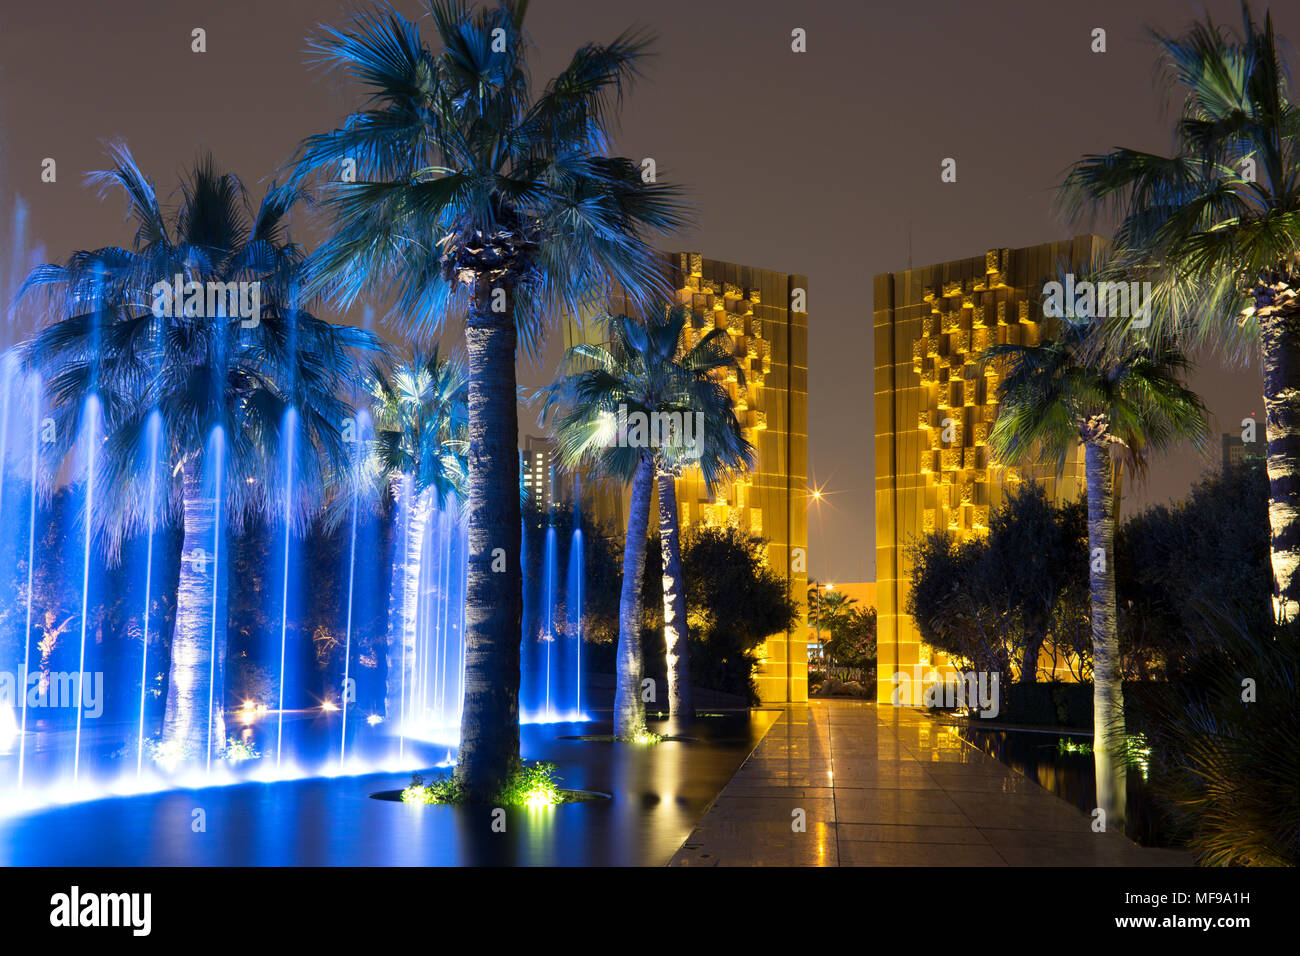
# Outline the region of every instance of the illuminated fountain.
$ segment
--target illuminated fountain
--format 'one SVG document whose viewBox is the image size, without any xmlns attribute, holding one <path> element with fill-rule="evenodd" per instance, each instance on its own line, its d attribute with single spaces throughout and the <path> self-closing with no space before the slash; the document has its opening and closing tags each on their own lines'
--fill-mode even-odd
<svg viewBox="0 0 1300 956">
<path fill-rule="evenodd" d="M 303 527 L 296 495 L 306 429 L 292 408 L 284 414 L 279 457 L 253 476 L 234 464 L 243 438 L 214 425 L 181 465 L 164 415 L 155 408 L 131 437 L 140 482 L 129 491 L 140 516 L 110 562 L 100 528 L 122 491 L 102 469 L 112 449 L 110 398 L 85 400 L 64 447 L 42 382 L 22 366 L 12 346 L 31 335 L 11 314 L 0 339 L 0 809 L 32 807 L 109 795 L 304 777 L 448 766 L 457 747 L 465 673 L 465 606 L 468 541 L 463 505 L 453 496 L 426 499 L 427 507 L 399 492 L 391 502 L 357 484 L 344 491 L 340 520 Z M 583 720 L 581 626 L 583 541 L 576 519 L 527 529 L 523 559 L 538 566 L 525 579 L 520 712 L 525 721 Z M 6 305 L 43 252 L 25 249 L 26 213 L 16 207 L 0 264 L 0 293 Z M 266 480 L 272 505 L 255 517 L 236 522 L 233 490 Z M 350 439 L 358 465 L 371 454 L 375 430 L 366 412 L 358 411 Z M 386 663 L 389 629 L 400 620 L 396 667 Z M 397 678 L 399 696 L 387 701 L 383 683 L 389 674 Z M 388 614 L 393 582 L 398 617 Z M 417 547 L 406 546 L 421 521 Z"/>
<path fill-rule="evenodd" d="M 524 520 L 524 597 L 521 696 L 521 711 L 526 721 L 552 723 L 588 720 L 582 709 L 582 672 L 581 633 L 584 578 L 583 566 L 584 554 L 578 491 L 575 483 L 567 525 L 561 509 L 553 509 L 545 515 L 531 513 L 532 521 Z M 554 474 L 549 487 L 555 487 Z"/>
<path fill-rule="evenodd" d="M 567 548 L 561 548 L 558 528 L 549 522 L 539 527 L 525 521 L 521 559 L 524 588 L 520 699 L 521 720 L 526 723 L 575 722 L 589 719 L 582 711 L 582 659 L 579 640 L 583 586 L 583 552 L 580 525 L 576 521 Z M 467 527 L 459 504 L 453 496 L 432 510 L 423 548 L 413 688 L 407 695 L 405 735 L 454 746 L 457 739 L 464 682 L 464 602 L 466 581 Z"/>
<path fill-rule="evenodd" d="M 322 548 L 319 527 L 300 535 L 280 513 L 260 530 L 261 545 L 244 544 L 244 563 L 223 509 L 226 439 L 219 427 L 210 436 L 201 502 L 206 521 L 192 510 L 186 521 L 203 540 L 201 553 L 183 545 L 178 531 L 152 522 L 123 544 L 120 564 L 106 563 L 89 520 L 109 490 L 95 482 L 97 453 L 104 439 L 98 401 L 88 401 L 68 470 L 47 503 L 42 488 L 42 389 L 9 358 L 0 367 L 0 577 L 11 590 L 0 608 L 0 672 L 12 676 L 9 697 L 0 701 L 0 808 L 20 809 L 109 795 L 293 778 L 449 766 L 455 754 L 464 684 L 467 528 L 462 504 L 452 496 L 431 505 L 415 568 L 401 567 L 398 577 L 418 584 L 398 597 L 414 601 L 414 628 L 401 711 L 384 720 L 381 661 L 375 659 L 386 633 L 383 548 L 401 549 L 405 524 L 353 489 L 338 530 L 333 574 L 322 578 L 305 570 L 312 548 Z M 526 580 L 521 715 L 526 723 L 583 720 L 580 652 L 583 534 L 577 522 L 529 529 L 531 546 L 542 566 Z M 76 704 L 57 711 L 32 705 L 19 688 L 55 686 L 62 670 L 99 676 L 104 688 L 95 712 L 78 683 L 69 686 Z M 251 697 L 224 673 L 233 663 L 225 632 L 251 629 L 250 646 L 269 676 L 261 693 Z M 328 627 L 339 648 L 329 663 L 313 670 L 312 604 L 338 593 Z M 244 579 L 247 554 L 259 555 L 261 626 L 245 623 L 235 596 L 252 584 Z M 190 760 L 170 760 L 165 742 L 169 721 L 202 742 Z M 141 441 L 156 462 L 165 439 L 161 415 L 153 413 Z M 180 687 L 168 646 L 199 655 L 182 671 L 207 679 Z M 152 507 L 168 485 L 160 468 L 144 482 Z M 287 453 L 277 494 L 291 486 L 293 460 Z M 358 455 L 371 426 L 359 415 Z M 292 412 L 284 425 L 287 444 L 296 439 Z M 178 578 L 192 591 L 178 604 Z M 178 632 L 194 638 L 177 645 Z"/>
</svg>

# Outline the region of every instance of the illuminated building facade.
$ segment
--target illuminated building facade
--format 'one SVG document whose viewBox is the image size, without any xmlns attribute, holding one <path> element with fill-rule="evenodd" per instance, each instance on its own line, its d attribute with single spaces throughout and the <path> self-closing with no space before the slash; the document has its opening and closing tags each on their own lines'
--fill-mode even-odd
<svg viewBox="0 0 1300 956">
<path fill-rule="evenodd" d="M 1221 440 L 1221 470 L 1225 475 L 1233 466 L 1245 461 L 1262 461 L 1266 458 L 1263 447 L 1263 443 L 1257 440 L 1247 443 L 1241 434 L 1222 433 Z M 1256 432 L 1262 435 L 1262 430 L 1256 428 Z"/>
<path fill-rule="evenodd" d="M 1052 501 L 1075 500 L 1084 490 L 1082 447 L 1059 478 L 1048 468 L 1012 469 L 995 465 L 985 444 L 997 409 L 998 370 L 976 365 L 981 351 L 994 343 L 1037 344 L 1050 333 L 1041 310 L 1043 282 L 1053 279 L 1064 264 L 1077 274 L 1086 273 L 1106 242 L 1089 235 L 1026 248 L 991 250 L 978 257 L 877 275 L 874 284 L 876 535 L 878 633 L 878 702 L 892 702 L 896 686 L 904 688 L 901 703 L 919 705 L 922 686 L 915 681 L 896 684 L 894 673 L 945 672 L 946 656 L 925 646 L 906 608 L 910 569 L 906 548 L 925 533 L 944 528 L 961 539 L 987 532 L 990 511 L 999 506 L 1006 485 L 1029 478 L 1043 483 Z"/>
<path fill-rule="evenodd" d="M 731 525 L 766 539 L 769 564 L 786 578 L 791 596 L 803 607 L 807 580 L 807 277 L 710 260 L 697 253 L 670 254 L 666 264 L 679 302 L 692 308 L 694 319 L 683 332 L 685 345 L 692 344 L 714 327 L 728 330 L 744 378 L 729 372 L 726 379 L 738 417 L 757 453 L 755 468 L 747 475 L 709 497 L 701 474 L 695 469 L 677 478 L 676 492 L 682 531 L 693 525 Z M 759 651 L 761 663 L 756 678 L 760 696 L 764 702 L 807 701 L 806 627 L 803 613 L 790 631 L 771 636 Z M 584 483 L 584 502 L 608 528 L 623 532 L 631 490 L 616 493 Z M 582 329 L 568 322 L 566 345 L 598 333 L 592 322 Z"/>
<path fill-rule="evenodd" d="M 527 504 L 544 513 L 548 513 L 556 503 L 555 455 L 554 444 L 551 439 L 529 435 L 525 437 L 524 447 L 521 452 L 521 478 L 527 497 Z"/>
</svg>

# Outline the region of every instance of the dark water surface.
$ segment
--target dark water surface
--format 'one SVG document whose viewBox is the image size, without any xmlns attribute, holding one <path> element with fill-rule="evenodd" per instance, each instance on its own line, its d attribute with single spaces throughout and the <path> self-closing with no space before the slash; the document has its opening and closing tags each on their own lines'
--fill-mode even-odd
<svg viewBox="0 0 1300 956">
<path fill-rule="evenodd" d="M 1073 750 L 1081 745 L 1091 746 L 1092 735 L 1072 735 L 1026 730 L 985 729 L 962 725 L 957 729 L 965 740 L 1090 815 L 1096 805 L 1096 781 L 1094 757 L 1090 749 L 1086 753 Z M 1127 788 L 1126 834 L 1141 845 L 1162 847 L 1176 845 L 1162 829 L 1159 812 L 1146 788 L 1143 772 L 1132 766 L 1126 776 Z"/>
<path fill-rule="evenodd" d="M 610 793 L 614 799 L 507 811 L 505 833 L 493 832 L 491 807 L 414 806 L 371 798 L 372 793 L 405 787 L 411 772 L 242 784 L 107 799 L 0 817 L 0 865 L 244 866 L 337 865 L 664 865 L 780 712 L 756 709 L 706 717 L 670 729 L 697 740 L 664 742 L 652 746 L 556 739 L 568 735 L 611 734 L 609 719 L 580 723 L 529 724 L 521 728 L 524 758 L 555 762 L 561 787 Z M 441 772 L 431 766 L 445 754 L 445 748 L 428 748 L 430 767 L 421 771 L 427 779 Z M 652 720 L 651 729 L 670 731 Z M 200 818 L 206 829 L 194 832 Z"/>
</svg>

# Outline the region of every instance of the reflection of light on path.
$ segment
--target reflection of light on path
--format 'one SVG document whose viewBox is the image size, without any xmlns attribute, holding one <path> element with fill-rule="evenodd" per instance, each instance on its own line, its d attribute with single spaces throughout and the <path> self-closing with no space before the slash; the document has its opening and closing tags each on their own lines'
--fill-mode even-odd
<svg viewBox="0 0 1300 956">
<path fill-rule="evenodd" d="M 238 774 L 226 766 L 215 764 L 211 771 L 193 769 L 170 776 L 147 770 L 140 776 L 125 772 L 111 779 L 74 782 L 0 793 L 0 817 L 15 816 L 61 806 L 100 800 L 184 790 L 193 791 L 259 783 L 266 784 L 317 778 L 328 779 L 386 773 L 410 773 L 425 769 L 430 765 L 395 756 L 387 759 L 350 759 L 345 763 L 333 762 L 322 767 L 304 768 L 287 759 L 279 766 L 268 760 L 251 767 L 252 761 L 243 762 Z M 454 766 L 445 759 L 437 767 Z"/>
</svg>

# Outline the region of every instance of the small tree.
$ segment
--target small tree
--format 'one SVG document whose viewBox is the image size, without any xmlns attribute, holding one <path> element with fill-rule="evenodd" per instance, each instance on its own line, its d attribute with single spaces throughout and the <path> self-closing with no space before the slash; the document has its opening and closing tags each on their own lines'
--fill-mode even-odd
<svg viewBox="0 0 1300 956">
<path fill-rule="evenodd" d="M 843 666 L 864 669 L 874 667 L 876 659 L 876 636 L 877 614 L 875 608 L 852 607 L 831 629 L 831 636 L 826 646 L 832 661 Z"/>
<path fill-rule="evenodd" d="M 767 562 L 765 542 L 732 527 L 695 527 L 683 536 L 682 559 L 691 632 L 692 671 L 705 687 L 749 697 L 751 703 L 759 703 L 753 675 L 757 661 L 755 652 L 769 636 L 788 630 L 796 623 L 799 609 L 788 588 L 787 580 Z"/>
</svg>

